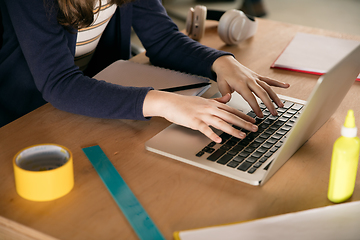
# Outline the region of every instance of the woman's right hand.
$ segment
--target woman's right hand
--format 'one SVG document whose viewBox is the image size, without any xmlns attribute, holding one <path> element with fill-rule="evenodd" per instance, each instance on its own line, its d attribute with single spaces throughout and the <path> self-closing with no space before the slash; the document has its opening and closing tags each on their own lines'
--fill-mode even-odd
<svg viewBox="0 0 360 240">
<path fill-rule="evenodd" d="M 211 126 L 241 139 L 245 138 L 245 134 L 231 125 L 235 125 L 239 127 L 254 132 L 258 130 L 257 126 L 253 124 L 255 120 L 242 112 L 227 105 L 225 103 L 229 101 L 232 95 L 227 94 L 220 98 L 216 99 L 207 99 L 195 96 L 185 96 L 173 93 L 154 90 L 148 92 L 143 105 L 143 113 L 144 117 L 158 116 L 163 117 L 169 121 L 195 130 L 198 130 L 215 142 L 220 143 L 222 139 L 209 127 Z"/>
</svg>

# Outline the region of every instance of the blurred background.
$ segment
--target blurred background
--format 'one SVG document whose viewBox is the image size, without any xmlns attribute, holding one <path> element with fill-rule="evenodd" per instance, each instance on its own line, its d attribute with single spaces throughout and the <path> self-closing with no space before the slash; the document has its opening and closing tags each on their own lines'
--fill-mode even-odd
<svg viewBox="0 0 360 240">
<path fill-rule="evenodd" d="M 266 19 L 323 29 L 353 35 L 360 35 L 360 0 L 163 0 L 163 3 L 169 15 L 178 26 L 180 30 L 184 30 L 186 18 L 189 8 L 198 5 L 205 5 L 208 9 L 221 10 L 238 9 L 243 11 L 248 14 Z M 133 35 L 132 42 L 138 49 L 138 51 L 143 51 L 142 46 L 134 33 Z"/>
</svg>

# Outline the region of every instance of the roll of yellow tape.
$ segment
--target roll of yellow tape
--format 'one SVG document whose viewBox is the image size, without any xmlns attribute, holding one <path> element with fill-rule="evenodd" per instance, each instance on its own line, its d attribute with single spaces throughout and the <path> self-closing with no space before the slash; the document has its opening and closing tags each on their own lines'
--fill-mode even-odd
<svg viewBox="0 0 360 240">
<path fill-rule="evenodd" d="M 31 146 L 22 150 L 15 155 L 13 161 L 16 190 L 20 196 L 26 199 L 36 201 L 47 201 L 59 198 L 70 192 L 74 185 L 73 162 L 72 153 L 66 148 L 62 146 L 54 144 L 45 144 L 39 145 Z"/>
</svg>

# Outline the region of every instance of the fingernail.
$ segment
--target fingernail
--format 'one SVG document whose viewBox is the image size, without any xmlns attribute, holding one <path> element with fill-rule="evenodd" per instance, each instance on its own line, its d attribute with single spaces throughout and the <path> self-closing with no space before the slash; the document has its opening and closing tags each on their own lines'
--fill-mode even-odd
<svg viewBox="0 0 360 240">
<path fill-rule="evenodd" d="M 246 134 L 242 132 L 240 132 L 239 136 L 241 137 L 239 138 L 243 138 L 242 139 L 246 137 Z"/>
<path fill-rule="evenodd" d="M 252 129 L 255 133 L 258 129 L 259 128 L 255 125 L 254 126 L 253 124 Z"/>
</svg>

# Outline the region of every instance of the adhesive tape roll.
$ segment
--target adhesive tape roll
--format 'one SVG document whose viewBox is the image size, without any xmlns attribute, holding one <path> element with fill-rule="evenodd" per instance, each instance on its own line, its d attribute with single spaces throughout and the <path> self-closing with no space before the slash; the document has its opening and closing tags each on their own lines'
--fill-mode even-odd
<svg viewBox="0 0 360 240">
<path fill-rule="evenodd" d="M 39 145 L 31 146 L 22 150 L 15 155 L 13 161 L 16 190 L 20 196 L 26 199 L 36 201 L 47 201 L 59 198 L 70 192 L 74 185 L 73 162 L 72 153 L 66 148 L 62 146 L 54 144 L 45 144 Z"/>
</svg>

